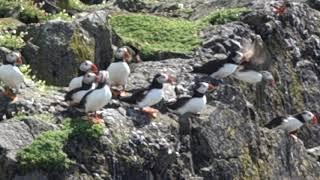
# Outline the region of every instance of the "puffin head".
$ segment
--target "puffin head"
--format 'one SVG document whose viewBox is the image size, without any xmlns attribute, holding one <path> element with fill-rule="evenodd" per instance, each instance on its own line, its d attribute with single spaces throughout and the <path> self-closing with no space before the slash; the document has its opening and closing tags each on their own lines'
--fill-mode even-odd
<svg viewBox="0 0 320 180">
<path fill-rule="evenodd" d="M 314 114 L 309 111 L 305 111 L 301 113 L 302 117 L 305 121 L 306 122 L 309 124 L 316 124 L 318 123 L 318 119 L 317 118 Z"/>
<path fill-rule="evenodd" d="M 79 69 L 83 72 L 92 72 L 96 74 L 98 73 L 98 69 L 96 65 L 92 62 L 88 60 L 85 61 L 80 64 L 80 65 Z"/>
<path fill-rule="evenodd" d="M 132 60 L 132 57 L 129 51 L 126 47 L 122 47 L 118 49 L 117 49 L 115 53 L 115 58 L 120 59 L 122 59 L 128 63 Z"/>
<path fill-rule="evenodd" d="M 95 74 L 91 72 L 87 72 L 83 77 L 83 83 L 87 84 L 91 84 L 96 81 L 97 77 L 96 74 Z"/>
<path fill-rule="evenodd" d="M 98 83 L 107 83 L 109 78 L 109 74 L 108 71 L 102 70 L 101 72 L 100 70 L 96 80 Z"/>
<path fill-rule="evenodd" d="M 196 91 L 201 94 L 204 94 L 208 91 L 213 91 L 211 90 L 216 89 L 216 86 L 213 85 L 205 82 L 198 82 L 200 83 L 196 83 L 194 88 L 195 90 Z"/>
<path fill-rule="evenodd" d="M 176 82 L 176 78 L 170 75 L 165 74 L 161 73 L 159 73 L 154 76 L 154 80 L 161 84 L 166 83 L 174 84 Z"/>
<path fill-rule="evenodd" d="M 266 82 L 267 82 L 267 84 L 272 86 L 273 87 L 277 86 L 276 85 L 276 81 L 275 81 L 273 76 L 271 72 L 267 71 L 260 71 L 260 72 L 262 75 L 263 80 Z"/>
<path fill-rule="evenodd" d="M 242 55 L 244 54 L 238 51 L 234 51 L 236 52 L 232 52 L 230 55 L 233 61 L 238 64 L 241 64 L 243 60 L 244 55 Z"/>
<path fill-rule="evenodd" d="M 6 55 L 6 61 L 10 63 L 15 64 L 21 65 L 23 63 L 22 60 L 22 56 L 20 52 L 15 52 L 14 51 L 10 52 L 10 53 Z"/>
</svg>

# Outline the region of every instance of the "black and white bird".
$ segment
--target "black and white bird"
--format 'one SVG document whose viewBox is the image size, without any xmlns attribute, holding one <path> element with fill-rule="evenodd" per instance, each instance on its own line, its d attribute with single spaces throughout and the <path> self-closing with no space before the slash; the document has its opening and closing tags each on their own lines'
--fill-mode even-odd
<svg viewBox="0 0 320 180">
<path fill-rule="evenodd" d="M 163 84 L 165 83 L 169 83 L 173 84 L 175 82 L 175 78 L 173 76 L 165 74 L 156 74 L 154 77 L 152 82 L 149 87 L 140 89 L 134 93 L 129 97 L 124 97 L 120 98 L 120 100 L 128 103 L 135 104 L 140 108 L 141 108 L 143 112 L 147 113 L 151 118 L 155 118 L 157 116 L 158 110 L 150 107 L 160 102 L 163 98 L 164 97 Z"/>
<path fill-rule="evenodd" d="M 309 111 L 304 111 L 301 113 L 296 114 L 294 115 L 284 116 L 280 116 L 273 119 L 264 126 L 270 129 L 280 129 L 284 130 L 290 134 L 296 141 L 297 139 L 297 137 L 295 135 L 296 131 L 300 128 L 305 124 L 316 124 L 318 123 L 318 119 L 317 118 L 314 114 Z"/>
<path fill-rule="evenodd" d="M 272 86 L 275 86 L 276 82 L 275 83 L 274 76 L 268 71 L 258 71 L 251 69 L 244 69 L 244 66 L 239 66 L 239 67 L 231 76 L 237 79 L 248 83 L 255 84 L 262 82 L 264 82 Z"/>
<path fill-rule="evenodd" d="M 83 111 L 88 114 L 92 113 L 95 115 L 93 116 L 89 116 L 91 120 L 95 123 L 102 123 L 104 122 L 101 116 L 95 112 L 101 109 L 110 102 L 112 98 L 112 94 L 110 89 L 108 85 L 107 86 L 109 75 L 107 71 L 100 71 L 98 76 L 97 79 L 98 84 L 95 88 L 95 89 L 88 91 L 82 98 L 78 106 L 78 107 L 83 108 Z"/>
<path fill-rule="evenodd" d="M 94 82 L 97 81 L 97 77 L 96 74 L 92 73 L 93 72 L 89 72 L 84 75 L 83 76 L 82 80 L 81 87 L 75 88 L 67 92 L 65 96 L 65 101 L 67 101 L 70 105 L 74 105 L 80 103 L 81 100 L 87 92 L 93 89 L 94 89 Z"/>
<path fill-rule="evenodd" d="M 130 63 L 131 58 L 131 54 L 130 56 L 128 49 L 125 47 L 124 47 L 117 49 L 117 51 L 115 53 L 115 57 L 114 62 L 111 63 L 107 69 L 107 70 L 109 73 L 109 79 L 111 87 L 111 88 L 121 86 L 121 88 L 118 93 L 118 95 L 123 96 L 127 95 L 126 94 L 125 91 L 128 78 L 130 74 L 130 68 L 128 64 L 129 61 Z M 114 92 L 115 95 L 117 93 L 115 89 Z"/>
<path fill-rule="evenodd" d="M 20 88 L 25 84 L 25 81 L 24 76 L 20 70 L 17 66 L 22 64 L 22 57 L 20 53 L 18 52 L 10 52 L 10 53 L 6 55 L 6 59 L 4 60 L 3 65 L 0 66 L 0 81 L 2 81 L 3 82 L 5 86 L 5 90 L 4 95 L 8 97 L 12 100 L 16 100 L 16 94 L 19 93 Z M 15 92 L 13 90 L 14 88 Z"/>
<path fill-rule="evenodd" d="M 192 73 L 197 73 L 206 74 L 208 75 L 214 79 L 222 79 L 227 77 L 234 73 L 237 69 L 240 63 L 242 63 L 243 59 L 243 55 L 241 52 L 237 51 L 233 52 L 225 59 L 223 60 L 218 60 L 210 61 L 206 63 L 201 66 L 197 67 L 193 67 L 193 69 Z"/>
<path fill-rule="evenodd" d="M 69 91 L 74 89 L 77 88 L 81 87 L 82 85 L 83 76 L 88 72 L 92 72 L 96 74 L 98 73 L 98 69 L 96 65 L 92 62 L 87 60 L 83 62 L 82 62 L 79 67 L 78 75 L 79 76 L 72 79 L 69 84 Z"/>
<path fill-rule="evenodd" d="M 182 97 L 178 99 L 174 102 L 169 102 L 167 105 L 168 109 L 173 111 L 181 115 L 185 114 L 186 113 L 198 114 L 205 108 L 207 101 L 205 93 L 212 90 L 216 88 L 216 86 L 209 84 L 205 82 L 195 83 L 193 95 L 192 97 Z"/>
</svg>

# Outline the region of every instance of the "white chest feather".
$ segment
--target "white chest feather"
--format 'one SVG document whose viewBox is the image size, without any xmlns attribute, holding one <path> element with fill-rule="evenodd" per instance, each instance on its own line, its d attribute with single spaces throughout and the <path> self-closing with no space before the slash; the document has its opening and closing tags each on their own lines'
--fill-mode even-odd
<svg viewBox="0 0 320 180">
<path fill-rule="evenodd" d="M 236 71 L 233 75 L 233 77 L 239 80 L 254 84 L 262 81 L 262 74 L 256 71 L 249 70 L 247 71 Z"/>
<path fill-rule="evenodd" d="M 150 90 L 147 94 L 142 100 L 141 102 L 138 102 L 138 106 L 142 108 L 143 107 L 149 107 L 154 105 L 160 102 L 162 99 L 164 95 L 163 90 L 161 89 L 154 89 Z"/>
<path fill-rule="evenodd" d="M 239 65 L 227 63 L 226 65 L 225 63 L 223 67 L 222 67 L 217 71 L 211 74 L 210 76 L 213 78 L 219 79 L 227 77 L 236 71 L 236 70 L 238 66 Z"/>
<path fill-rule="evenodd" d="M 70 90 L 81 87 L 82 85 L 83 76 L 78 76 L 80 77 L 76 77 L 71 80 L 69 84 L 69 90 Z"/>
<path fill-rule="evenodd" d="M 184 114 L 189 112 L 190 113 L 195 113 L 193 114 L 199 113 L 205 108 L 207 101 L 206 96 L 202 96 L 204 97 L 193 98 L 189 100 L 186 104 L 181 107 L 182 108 L 177 109 L 177 112 L 180 114 Z"/>
<path fill-rule="evenodd" d="M 125 62 L 114 62 L 116 63 L 111 63 L 107 70 L 109 72 L 109 76 L 111 84 L 114 85 L 126 85 L 127 81 L 128 78 L 130 73 L 130 69 L 129 65 Z"/>
<path fill-rule="evenodd" d="M 302 126 L 303 126 L 303 123 L 297 119 L 293 117 L 290 117 L 286 118 L 283 122 L 278 128 L 282 129 L 288 132 L 290 132 L 294 131 L 298 129 Z"/>
<path fill-rule="evenodd" d="M 98 110 L 102 108 L 106 105 L 111 101 L 112 95 L 109 86 L 106 85 L 105 87 L 100 89 L 94 90 L 91 94 L 87 96 L 85 107 L 85 112 L 93 112 Z"/>
<path fill-rule="evenodd" d="M 3 65 L 1 66 L 0 67 L 0 80 L 4 82 L 4 84 L 10 87 L 11 88 L 15 88 L 17 91 L 21 87 L 24 82 L 24 77 L 19 68 L 15 66 L 9 65 Z"/>
</svg>

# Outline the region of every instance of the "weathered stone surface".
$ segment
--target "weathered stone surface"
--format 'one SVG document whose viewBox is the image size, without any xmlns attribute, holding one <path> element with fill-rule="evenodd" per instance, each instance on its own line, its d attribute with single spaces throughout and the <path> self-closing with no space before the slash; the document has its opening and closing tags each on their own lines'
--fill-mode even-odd
<svg viewBox="0 0 320 180">
<path fill-rule="evenodd" d="M 25 121 L 2 122 L 0 124 L 0 163 L 1 161 L 0 168 L 0 179 L 6 179 L 13 176 L 16 172 L 16 152 L 21 149 L 32 143 L 33 139 L 35 138 L 42 132 L 54 129 L 55 126 L 51 124 L 40 121 L 34 120 L 23 120 Z"/>
<path fill-rule="evenodd" d="M 304 143 L 295 141 L 283 131 L 266 129 L 262 126 L 271 119 L 279 115 L 293 114 L 306 109 L 316 113 L 320 111 L 319 101 L 320 93 L 318 58 L 320 45 L 317 20 L 320 16 L 319 12 L 302 3 L 290 3 L 289 13 L 278 17 L 270 8 L 273 2 L 258 2 L 252 5 L 255 10 L 242 18 L 242 22 L 234 22 L 223 25 L 206 27 L 203 31 L 203 43 L 192 59 L 169 59 L 161 61 L 130 64 L 132 72 L 128 82 L 128 90 L 133 91 L 141 87 L 146 87 L 156 73 L 163 72 L 176 76 L 178 85 L 165 85 L 165 100 L 189 94 L 192 81 L 209 81 L 208 77 L 198 74 L 191 74 L 192 66 L 212 60 L 222 59 L 241 42 L 242 46 L 246 39 L 257 39 L 262 46 L 260 55 L 267 61 L 251 67 L 257 70 L 271 70 L 277 81 L 277 87 L 273 88 L 261 84 L 253 85 L 238 81 L 231 77 L 226 78 L 217 90 L 207 95 L 208 103 L 207 107 L 201 115 L 185 115 L 180 117 L 167 111 L 164 102 L 157 105 L 162 114 L 152 121 L 143 113 L 133 106 L 115 100 L 102 111 L 106 126 L 104 135 L 99 140 L 89 140 L 81 136 L 73 137 L 65 144 L 64 150 L 76 164 L 71 168 L 63 172 L 42 172 L 36 169 L 23 175 L 16 173 L 14 169 L 16 162 L 6 160 L 15 158 L 14 154 L 0 150 L 0 162 L 6 162 L 2 173 L 0 167 L 0 173 L 4 178 L 13 177 L 17 179 L 118 179 L 142 180 L 155 179 L 203 179 L 208 180 L 221 179 L 317 179 L 320 175 L 319 156 L 316 149 L 310 149 L 319 146 L 319 126 L 304 126 L 297 135 Z M 43 95 L 31 87 L 22 91 L 22 100 L 11 104 L 14 113 L 21 111 L 18 107 L 22 106 L 32 115 L 49 109 L 58 117 L 76 115 L 66 111 L 66 106 L 61 101 L 63 94 L 55 91 Z M 8 121 L 3 128 L 20 131 L 22 127 L 16 128 L 18 123 L 22 123 L 23 127 L 34 123 Z M 28 142 L 33 140 L 32 134 L 37 134 L 42 131 L 36 129 L 31 131 L 21 130 Z M 89 23 L 96 20 L 81 21 L 84 32 L 89 32 L 93 25 Z M 35 102 L 40 102 L 42 108 L 36 108 L 35 103 L 30 103 L 33 97 Z M 102 66 L 104 61 L 95 61 Z M 12 108 L 2 108 L 6 112 Z M 17 150 L 24 146 L 17 145 Z M 69 26 L 76 26 L 72 22 Z"/>
<path fill-rule="evenodd" d="M 84 60 L 90 60 L 95 62 L 102 68 L 106 68 L 112 58 L 111 37 L 109 27 L 107 27 L 107 13 L 103 11 L 97 11 L 92 13 L 87 13 L 80 15 L 77 20 L 70 22 L 56 20 L 41 24 L 32 25 L 27 28 L 28 35 L 27 39 L 30 39 L 26 46 L 23 50 L 23 54 L 26 60 L 31 66 L 35 74 L 41 79 L 46 80 L 49 84 L 60 85 L 67 85 L 69 82 L 77 73 L 79 64 Z"/>
</svg>

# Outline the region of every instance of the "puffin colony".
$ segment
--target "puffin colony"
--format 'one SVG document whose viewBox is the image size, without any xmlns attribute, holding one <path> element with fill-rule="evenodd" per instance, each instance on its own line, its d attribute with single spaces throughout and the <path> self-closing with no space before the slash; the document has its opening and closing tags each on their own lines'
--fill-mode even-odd
<svg viewBox="0 0 320 180">
<path fill-rule="evenodd" d="M 164 96 L 164 83 L 174 84 L 177 83 L 175 77 L 170 74 L 159 73 L 154 76 L 152 81 L 149 86 L 139 89 L 135 89 L 131 96 L 126 90 L 126 86 L 131 72 L 129 64 L 135 59 L 137 63 L 142 61 L 139 55 L 139 50 L 131 46 L 124 46 L 115 50 L 115 57 L 113 61 L 106 70 L 99 70 L 95 64 L 88 60 L 81 63 L 79 67 L 78 76 L 73 78 L 69 84 L 68 91 L 65 95 L 65 101 L 69 104 L 70 108 L 87 115 L 88 119 L 93 123 L 104 123 L 102 115 L 97 113 L 101 109 L 112 101 L 112 98 L 117 98 L 122 102 L 131 104 L 151 119 L 156 118 L 159 111 L 153 107 L 161 102 Z M 218 88 L 225 77 L 231 77 L 250 84 L 260 84 L 269 85 L 272 87 L 277 86 L 272 73 L 267 70 L 256 69 L 251 65 L 261 64 L 261 58 L 257 59 L 254 50 L 247 45 L 242 45 L 238 43 L 234 51 L 228 53 L 227 58 L 220 60 L 213 60 L 198 66 L 194 66 L 191 73 L 203 74 L 209 76 L 210 82 L 194 82 L 192 88 L 192 96 L 186 96 L 164 103 L 168 111 L 176 114 L 180 116 L 187 113 L 197 115 L 205 108 L 207 101 L 205 94 L 213 91 Z M 3 95 L 7 97 L 10 101 L 16 101 L 20 88 L 26 85 L 23 75 L 17 66 L 22 64 L 22 55 L 18 52 L 10 52 L 0 67 L 0 81 L 4 83 Z M 304 125 L 314 124 L 318 123 L 317 117 L 310 111 L 304 111 L 294 115 L 280 116 L 273 119 L 265 125 L 266 128 L 275 129 L 281 129 L 285 131 L 297 142 L 296 132 Z M 253 39 L 252 44 L 257 43 Z"/>
</svg>

